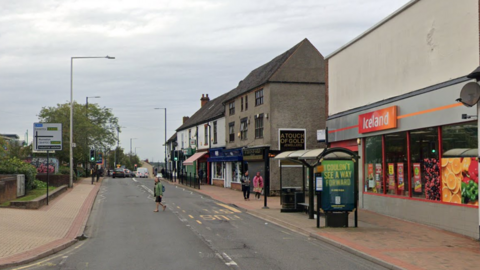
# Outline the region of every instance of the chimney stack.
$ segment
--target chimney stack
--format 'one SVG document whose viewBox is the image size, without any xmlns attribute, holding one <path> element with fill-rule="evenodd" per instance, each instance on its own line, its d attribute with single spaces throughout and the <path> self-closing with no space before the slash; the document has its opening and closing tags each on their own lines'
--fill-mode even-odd
<svg viewBox="0 0 480 270">
<path fill-rule="evenodd" d="M 208 95 L 207 93 L 206 95 L 206 97 L 203 93 L 202 96 L 200 100 L 201 100 L 201 107 L 202 107 L 211 100 L 209 98 Z"/>
<path fill-rule="evenodd" d="M 183 123 L 181 124 L 184 124 L 189 118 L 189 116 L 184 116 L 183 119 Z"/>
</svg>

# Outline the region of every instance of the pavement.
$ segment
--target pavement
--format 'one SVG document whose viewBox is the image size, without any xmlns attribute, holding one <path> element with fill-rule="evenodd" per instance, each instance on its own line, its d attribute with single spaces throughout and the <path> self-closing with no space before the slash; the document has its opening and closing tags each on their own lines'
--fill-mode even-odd
<svg viewBox="0 0 480 270">
<path fill-rule="evenodd" d="M 247 213 L 283 227 L 331 244 L 341 249 L 391 269 L 470 269 L 479 269 L 480 245 L 477 240 L 450 232 L 420 224 L 397 219 L 360 209 L 358 213 L 358 228 L 353 227 L 353 214 L 350 215 L 350 228 L 324 228 L 325 220 L 321 217 L 321 228 L 316 227 L 316 221 L 303 212 L 285 213 L 281 212 L 280 197 L 267 197 L 268 209 L 264 209 L 264 197 L 257 201 L 251 193 L 250 201 L 245 201 L 241 192 L 225 188 L 207 185 L 202 185 L 200 190 L 193 190 L 226 204 L 234 205 Z M 92 186 L 89 177 L 75 182 L 74 187 L 38 210 L 31 210 L 0 208 L 0 269 L 31 262 L 58 252 L 76 243 L 82 235 L 101 182 Z M 183 185 L 164 180 L 167 185 Z M 168 206 L 168 187 L 164 199 Z"/>
</svg>

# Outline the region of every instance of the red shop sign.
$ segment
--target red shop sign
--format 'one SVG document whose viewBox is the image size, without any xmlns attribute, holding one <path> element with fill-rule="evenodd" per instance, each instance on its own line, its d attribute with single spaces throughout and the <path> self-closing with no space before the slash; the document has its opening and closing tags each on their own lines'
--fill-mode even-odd
<svg viewBox="0 0 480 270">
<path fill-rule="evenodd" d="M 359 133 L 366 133 L 371 132 L 388 129 L 397 128 L 397 106 L 390 107 L 375 111 L 359 115 L 358 126 Z"/>
</svg>

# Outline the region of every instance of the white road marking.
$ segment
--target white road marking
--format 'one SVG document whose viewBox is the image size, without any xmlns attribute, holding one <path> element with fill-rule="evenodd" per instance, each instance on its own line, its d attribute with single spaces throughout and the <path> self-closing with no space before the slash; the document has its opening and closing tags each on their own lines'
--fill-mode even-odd
<svg viewBox="0 0 480 270">
<path fill-rule="evenodd" d="M 222 253 L 225 263 L 228 266 L 237 266 L 237 263 L 234 261 L 224 252 L 225 253 Z"/>
<path fill-rule="evenodd" d="M 135 178 L 132 178 L 133 181 L 138 182 Z"/>
</svg>

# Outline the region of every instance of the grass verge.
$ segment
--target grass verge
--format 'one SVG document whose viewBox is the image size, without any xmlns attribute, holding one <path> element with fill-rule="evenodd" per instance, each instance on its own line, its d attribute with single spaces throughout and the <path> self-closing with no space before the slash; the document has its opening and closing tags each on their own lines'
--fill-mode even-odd
<svg viewBox="0 0 480 270">
<path fill-rule="evenodd" d="M 30 201 L 35 199 L 46 194 L 47 192 L 47 188 L 45 187 L 38 187 L 38 188 L 31 190 L 27 191 L 27 195 L 11 201 Z M 8 201 L 1 204 L 0 203 L 0 207 L 6 207 L 10 206 L 10 201 Z M 51 193 L 57 187 L 49 187 L 49 193 Z"/>
</svg>

